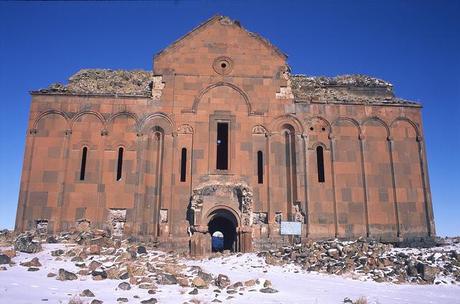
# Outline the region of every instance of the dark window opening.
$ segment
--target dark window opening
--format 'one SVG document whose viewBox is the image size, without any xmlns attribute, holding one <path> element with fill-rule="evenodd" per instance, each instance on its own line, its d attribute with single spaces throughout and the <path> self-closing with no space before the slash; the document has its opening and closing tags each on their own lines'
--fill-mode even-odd
<svg viewBox="0 0 460 304">
<path fill-rule="evenodd" d="M 228 123 L 217 123 L 217 151 L 216 168 L 219 170 L 228 170 Z"/>
<path fill-rule="evenodd" d="M 180 180 L 181 182 L 185 182 L 186 180 L 186 172 L 187 154 L 187 150 L 186 148 L 182 148 L 181 155 L 181 167 Z"/>
<path fill-rule="evenodd" d="M 86 147 L 85 146 L 82 150 L 81 164 L 80 175 L 80 180 L 85 180 L 86 163 L 87 159 L 87 152 L 88 148 Z"/>
<path fill-rule="evenodd" d="M 118 151 L 118 155 L 117 170 L 117 181 L 120 181 L 122 177 L 122 173 L 123 157 L 123 149 L 121 146 Z"/>
<path fill-rule="evenodd" d="M 319 146 L 316 148 L 317 160 L 317 164 L 318 178 L 318 182 L 322 183 L 325 182 L 324 165 L 323 147 Z"/>
<path fill-rule="evenodd" d="M 257 154 L 257 168 L 258 182 L 259 184 L 263 184 L 263 153 L 262 151 L 258 151 Z"/>
</svg>

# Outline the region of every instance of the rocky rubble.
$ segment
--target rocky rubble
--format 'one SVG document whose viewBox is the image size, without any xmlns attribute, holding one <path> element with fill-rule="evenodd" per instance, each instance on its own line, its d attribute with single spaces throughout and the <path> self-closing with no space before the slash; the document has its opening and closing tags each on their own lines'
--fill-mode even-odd
<svg viewBox="0 0 460 304">
<path fill-rule="evenodd" d="M 144 96 L 149 98 L 152 94 L 152 89 L 154 77 L 151 71 L 137 70 L 121 70 L 99 69 L 82 69 L 70 77 L 67 85 L 56 83 L 52 84 L 47 88 L 37 91 L 43 93 L 89 94 L 98 94 Z"/>
<path fill-rule="evenodd" d="M 342 75 L 334 77 L 314 77 L 302 75 L 289 75 L 291 89 L 294 97 L 297 102 L 313 102 L 332 103 L 336 102 L 343 103 L 365 103 L 363 104 L 376 103 L 405 104 L 417 104 L 417 103 L 405 100 L 395 97 L 393 90 L 393 86 L 389 83 L 383 80 L 364 75 Z"/>
<path fill-rule="evenodd" d="M 343 241 L 335 240 L 312 242 L 294 246 L 284 247 L 277 250 L 259 252 L 258 257 L 264 257 L 267 264 L 272 265 L 284 265 L 291 263 L 300 265 L 304 270 L 331 274 L 365 278 L 380 282 L 433 284 L 460 284 L 460 252 L 448 244 L 444 247 L 422 248 L 395 248 L 390 244 L 385 244 L 374 241 L 367 241 L 360 239 L 356 241 Z M 451 242 L 456 244 L 460 243 L 460 239 L 455 239 Z"/>
</svg>

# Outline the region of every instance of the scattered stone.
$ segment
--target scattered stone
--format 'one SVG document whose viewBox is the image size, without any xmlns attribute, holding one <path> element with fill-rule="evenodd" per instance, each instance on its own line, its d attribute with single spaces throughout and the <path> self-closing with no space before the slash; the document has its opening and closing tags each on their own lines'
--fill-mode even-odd
<svg viewBox="0 0 460 304">
<path fill-rule="evenodd" d="M 223 274 L 219 274 L 217 278 L 215 280 L 215 284 L 216 286 L 221 288 L 225 288 L 230 285 L 230 281 L 229 277 Z"/>
<path fill-rule="evenodd" d="M 36 253 L 42 250 L 41 244 L 38 242 L 33 240 L 33 235 L 30 233 L 23 233 L 18 236 L 14 242 L 14 249 L 21 252 L 28 253 Z"/>
<path fill-rule="evenodd" d="M 46 238 L 46 242 L 51 244 L 58 243 L 58 241 L 56 237 L 57 236 L 51 235 Z"/>
<path fill-rule="evenodd" d="M 4 250 L 0 253 L 7 256 L 10 258 L 16 257 L 16 251 L 13 249 L 7 249 L 5 250 Z"/>
<path fill-rule="evenodd" d="M 145 247 L 146 246 L 138 246 L 137 249 L 137 253 L 139 254 L 143 254 L 147 253 L 147 251 Z"/>
<path fill-rule="evenodd" d="M 205 282 L 209 283 L 212 282 L 213 278 L 211 274 L 201 271 L 198 272 L 198 277 L 202 278 Z"/>
<path fill-rule="evenodd" d="M 139 303 L 146 304 L 153 304 L 157 303 L 157 300 L 155 298 L 151 298 L 149 299 L 143 300 Z"/>
<path fill-rule="evenodd" d="M 270 287 L 266 287 L 268 288 L 264 288 L 260 289 L 260 292 L 265 293 L 276 293 L 279 291 Z"/>
<path fill-rule="evenodd" d="M 11 263 L 11 259 L 8 255 L 4 254 L 0 254 L 0 265 L 3 264 L 9 264 Z"/>
<path fill-rule="evenodd" d="M 129 290 L 131 289 L 131 285 L 127 282 L 121 282 L 118 286 L 119 289 L 124 290 Z"/>
<path fill-rule="evenodd" d="M 101 251 L 101 246 L 97 244 L 92 244 L 91 246 L 90 244 L 89 250 L 89 254 L 92 255 L 100 255 Z"/>
<path fill-rule="evenodd" d="M 55 277 L 56 275 L 57 274 L 51 272 L 47 274 L 47 277 Z"/>
<path fill-rule="evenodd" d="M 59 268 L 59 275 L 57 276 L 57 280 L 65 281 L 68 280 L 76 280 L 78 278 L 77 275 L 71 272 L 65 270 L 61 268 L 60 270 Z"/>
<path fill-rule="evenodd" d="M 36 267 L 30 267 L 26 270 L 32 272 L 39 271 L 40 269 Z"/>
<path fill-rule="evenodd" d="M 119 297 L 118 299 L 117 297 L 117 302 L 127 303 L 129 300 L 127 298 L 123 297 Z"/>
<path fill-rule="evenodd" d="M 245 281 L 244 284 L 246 287 L 251 287 L 255 285 L 256 285 L 256 281 L 252 279 L 252 280 Z"/>
<path fill-rule="evenodd" d="M 163 274 L 160 276 L 159 283 L 159 284 L 166 285 L 173 285 L 178 283 L 176 277 L 174 275 L 168 274 Z"/>
<path fill-rule="evenodd" d="M 93 299 L 90 304 L 103 304 L 103 301 L 97 299 Z"/>
<path fill-rule="evenodd" d="M 195 277 L 192 281 L 192 285 L 200 289 L 207 288 L 208 288 L 208 284 L 205 280 L 200 277 Z"/>
<path fill-rule="evenodd" d="M 38 261 L 40 260 L 36 257 L 35 256 L 32 260 L 25 262 L 21 262 L 20 265 L 26 267 L 40 267 L 43 265 Z"/>
<path fill-rule="evenodd" d="M 51 250 L 51 255 L 55 257 L 60 256 L 64 254 L 64 250 L 60 249 L 52 251 Z"/>
<path fill-rule="evenodd" d="M 193 290 L 189 292 L 190 295 L 194 295 L 198 294 L 198 290 L 199 289 L 195 288 Z"/>
<path fill-rule="evenodd" d="M 85 297 L 95 297 L 94 293 L 90 290 L 88 289 L 83 290 L 80 294 L 80 296 Z"/>
</svg>

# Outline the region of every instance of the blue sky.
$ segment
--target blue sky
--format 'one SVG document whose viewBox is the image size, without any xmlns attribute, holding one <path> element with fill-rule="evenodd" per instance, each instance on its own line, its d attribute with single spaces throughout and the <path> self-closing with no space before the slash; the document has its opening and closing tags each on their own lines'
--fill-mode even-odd
<svg viewBox="0 0 460 304">
<path fill-rule="evenodd" d="M 12 228 L 14 224 L 30 101 L 28 91 L 44 87 L 53 82 L 65 82 L 69 76 L 82 68 L 151 69 L 153 55 L 208 18 L 218 13 L 237 19 L 249 30 L 261 34 L 289 55 L 288 61 L 294 73 L 330 76 L 355 73 L 372 75 L 393 83 L 398 96 L 423 103 L 423 117 L 434 209 L 438 235 L 460 235 L 460 101 L 460 1 L 256 1 L 247 3 L 242 1 L 164 1 L 154 2 L 0 2 L 0 90 L 1 94 L 0 205 L 0 228 Z"/>
</svg>

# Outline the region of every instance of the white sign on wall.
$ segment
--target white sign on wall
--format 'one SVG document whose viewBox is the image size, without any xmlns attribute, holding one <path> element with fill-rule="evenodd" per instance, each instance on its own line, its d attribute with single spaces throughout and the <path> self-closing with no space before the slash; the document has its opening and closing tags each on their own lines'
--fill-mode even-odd
<svg viewBox="0 0 460 304">
<path fill-rule="evenodd" d="M 281 221 L 281 225 L 280 234 L 283 235 L 301 235 L 302 225 L 302 223 L 300 222 L 295 222 Z"/>
</svg>

